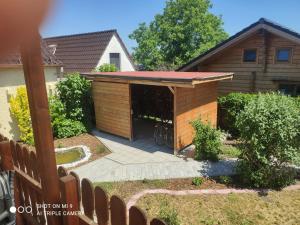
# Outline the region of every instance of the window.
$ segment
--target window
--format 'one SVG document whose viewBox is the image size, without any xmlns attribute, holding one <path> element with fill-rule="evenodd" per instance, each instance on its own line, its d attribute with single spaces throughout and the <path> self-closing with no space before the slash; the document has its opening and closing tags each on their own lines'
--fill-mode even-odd
<svg viewBox="0 0 300 225">
<path fill-rule="evenodd" d="M 280 84 L 279 87 L 279 91 L 284 94 L 292 96 L 300 96 L 300 84 Z"/>
<path fill-rule="evenodd" d="M 110 53 L 110 64 L 114 64 L 119 71 L 120 71 L 120 53 Z"/>
<path fill-rule="evenodd" d="M 283 49 L 283 48 L 281 49 L 277 49 L 276 52 L 276 61 L 279 62 L 288 62 L 290 61 L 291 53 L 291 49 L 287 48 Z"/>
<path fill-rule="evenodd" d="M 243 61 L 246 62 L 256 62 L 257 57 L 257 53 L 256 49 L 245 49 L 244 52 L 243 57 Z"/>
</svg>

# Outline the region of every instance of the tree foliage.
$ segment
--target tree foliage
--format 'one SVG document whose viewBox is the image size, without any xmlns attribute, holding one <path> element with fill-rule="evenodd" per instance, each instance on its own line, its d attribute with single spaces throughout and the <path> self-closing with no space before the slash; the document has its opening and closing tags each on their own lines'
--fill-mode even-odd
<svg viewBox="0 0 300 225">
<path fill-rule="evenodd" d="M 193 58 L 211 48 L 228 37 L 222 26 L 223 25 L 222 18 L 211 13 L 209 11 L 212 7 L 210 0 L 168 0 L 162 14 L 158 14 L 150 24 L 142 23 L 139 26 L 129 37 L 137 42 L 138 46 L 134 50 L 133 56 L 136 62 L 142 66 L 146 70 L 162 70 L 173 69 L 187 62 Z"/>
<path fill-rule="evenodd" d="M 272 93 L 269 94 L 259 94 L 255 100 L 252 100 L 238 116 L 237 121 L 237 126 L 240 132 L 242 142 L 239 166 L 239 171 L 245 183 L 257 187 L 263 187 L 280 188 L 287 185 L 293 181 L 293 174 L 291 170 L 287 168 L 287 163 L 292 161 L 296 157 L 300 150 L 300 111 L 294 99 L 290 97 Z"/>
</svg>

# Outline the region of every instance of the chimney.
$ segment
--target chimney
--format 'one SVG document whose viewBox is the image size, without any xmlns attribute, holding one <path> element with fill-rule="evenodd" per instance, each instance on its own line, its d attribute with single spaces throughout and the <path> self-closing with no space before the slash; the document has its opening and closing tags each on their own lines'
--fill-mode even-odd
<svg viewBox="0 0 300 225">
<path fill-rule="evenodd" d="M 48 45 L 48 47 L 50 51 L 54 56 L 56 51 L 57 45 L 58 44 L 50 44 L 52 45 Z"/>
</svg>

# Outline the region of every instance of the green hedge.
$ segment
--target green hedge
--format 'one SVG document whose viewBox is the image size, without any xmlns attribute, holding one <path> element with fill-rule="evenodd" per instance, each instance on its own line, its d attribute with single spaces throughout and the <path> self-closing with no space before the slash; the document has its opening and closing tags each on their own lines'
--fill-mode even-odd
<svg viewBox="0 0 300 225">
<path fill-rule="evenodd" d="M 218 124 L 221 129 L 224 130 L 228 131 L 233 137 L 239 137 L 239 131 L 237 127 L 236 126 L 236 119 L 239 114 L 251 100 L 257 98 L 257 94 L 237 93 L 230 93 L 230 94 L 218 98 L 218 105 L 219 109 L 218 118 Z"/>
</svg>

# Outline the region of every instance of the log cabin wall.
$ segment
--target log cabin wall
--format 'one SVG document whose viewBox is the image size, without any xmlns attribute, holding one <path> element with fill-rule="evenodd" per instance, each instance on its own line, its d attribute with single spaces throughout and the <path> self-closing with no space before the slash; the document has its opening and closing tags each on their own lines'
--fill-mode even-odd
<svg viewBox="0 0 300 225">
<path fill-rule="evenodd" d="M 175 90 L 174 101 L 174 127 L 175 131 L 174 139 L 175 153 L 192 143 L 194 135 L 194 131 L 190 123 L 192 121 L 199 118 L 206 121 L 210 122 L 212 126 L 216 127 L 217 117 L 217 82 L 212 82 L 196 85 L 195 88 L 181 88 L 177 87 Z"/>
<path fill-rule="evenodd" d="M 123 83 L 101 82 L 94 81 L 92 86 L 95 111 L 96 121 L 96 128 L 103 131 L 120 136 L 131 139 L 131 119 L 130 110 L 131 106 L 130 93 L 130 85 Z"/>
<path fill-rule="evenodd" d="M 220 95 L 227 94 L 231 92 L 261 92 L 273 90 L 274 91 L 278 90 L 278 81 L 283 80 L 291 80 L 300 82 L 300 45 L 286 39 L 270 33 L 260 31 L 247 39 L 232 47 L 222 51 L 217 55 L 212 57 L 191 70 L 204 71 L 213 71 L 232 72 L 235 74 L 233 80 L 220 81 L 218 89 Z M 292 54 L 290 62 L 277 62 L 275 58 L 277 48 L 292 48 L 291 54 Z M 243 53 L 244 49 L 257 49 L 257 62 L 243 62 Z"/>
</svg>

